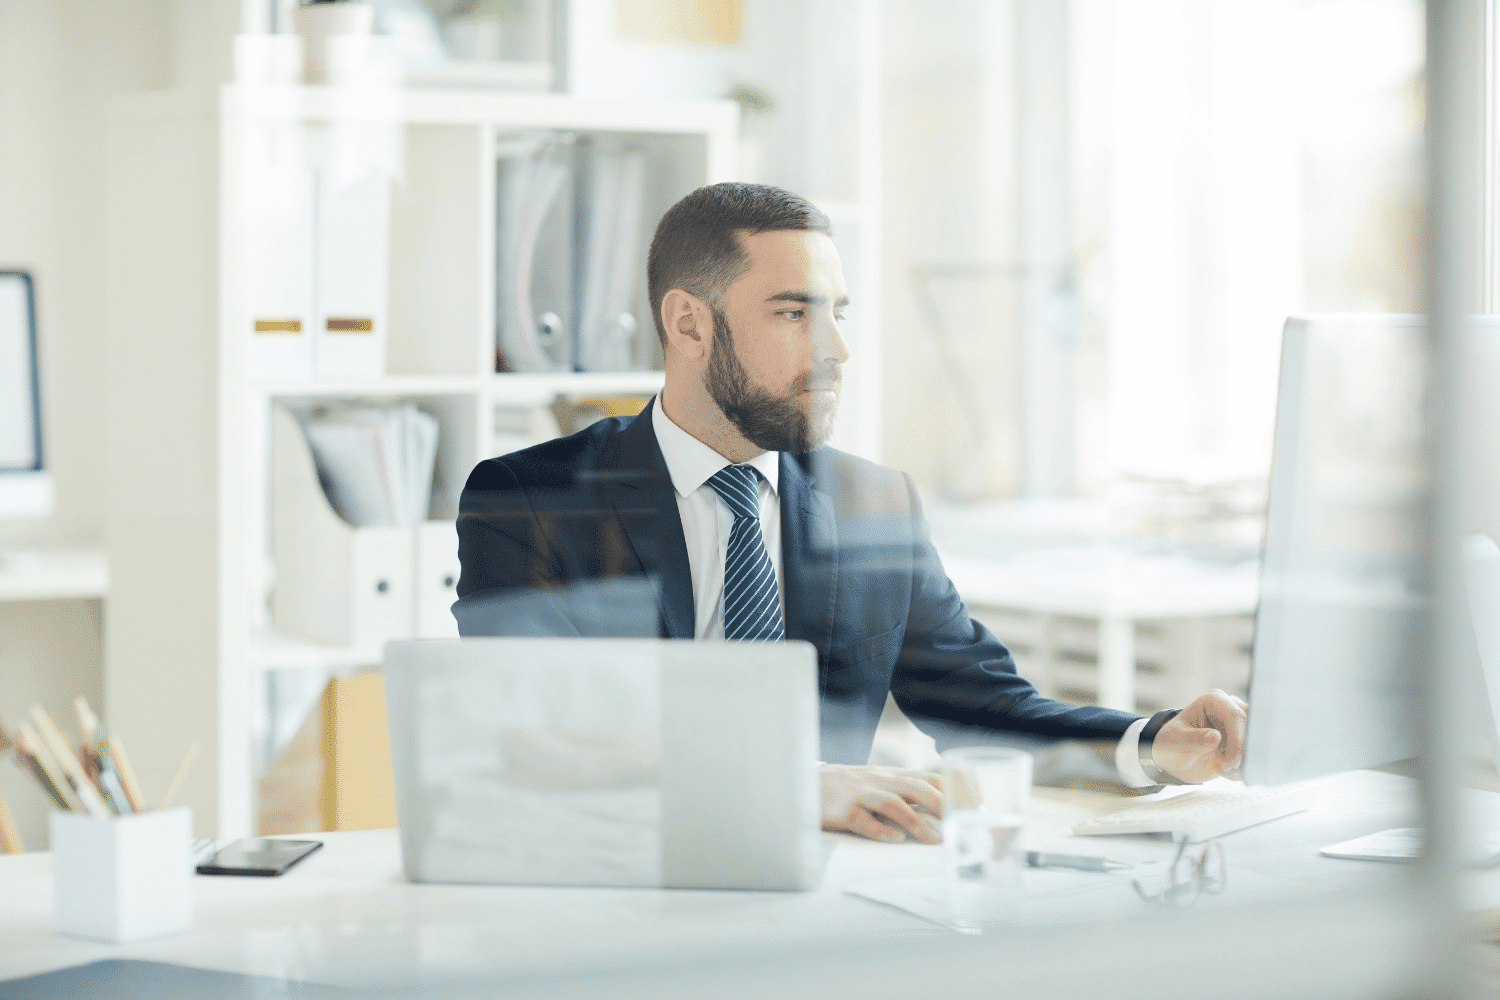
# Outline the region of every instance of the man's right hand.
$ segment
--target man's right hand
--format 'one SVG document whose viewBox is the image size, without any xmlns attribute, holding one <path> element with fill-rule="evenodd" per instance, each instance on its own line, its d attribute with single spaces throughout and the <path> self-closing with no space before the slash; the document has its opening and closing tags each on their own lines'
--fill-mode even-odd
<svg viewBox="0 0 1500 1000">
<path fill-rule="evenodd" d="M 822 828 L 828 831 L 846 831 L 874 840 L 890 843 L 904 842 L 907 832 L 925 844 L 941 843 L 940 821 L 942 802 L 942 780 L 936 773 L 887 767 L 822 764 L 819 769 Z"/>
</svg>

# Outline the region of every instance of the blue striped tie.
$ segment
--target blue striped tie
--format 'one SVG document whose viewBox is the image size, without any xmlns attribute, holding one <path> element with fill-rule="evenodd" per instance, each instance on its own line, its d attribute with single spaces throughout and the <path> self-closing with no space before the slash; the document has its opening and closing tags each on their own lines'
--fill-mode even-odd
<svg viewBox="0 0 1500 1000">
<path fill-rule="evenodd" d="M 783 640 L 785 636 L 776 577 L 763 540 L 758 509 L 759 472 L 750 465 L 731 465 L 721 469 L 708 482 L 732 513 L 734 518 L 729 537 L 724 570 L 723 611 L 725 638 L 731 640 Z"/>
</svg>

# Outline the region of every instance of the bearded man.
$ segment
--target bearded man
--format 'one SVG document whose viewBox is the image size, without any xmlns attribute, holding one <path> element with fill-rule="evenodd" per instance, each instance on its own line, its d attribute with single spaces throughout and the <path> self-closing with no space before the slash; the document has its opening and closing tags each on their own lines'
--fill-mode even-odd
<svg viewBox="0 0 1500 1000">
<path fill-rule="evenodd" d="M 1018 673 L 1008 649 L 967 611 L 931 546 L 911 477 L 827 447 L 849 350 L 840 330 L 849 300 L 827 217 L 797 194 L 762 185 L 726 183 L 698 189 L 671 208 L 658 224 L 648 258 L 648 292 L 665 359 L 664 389 L 637 417 L 606 419 L 570 436 L 481 463 L 467 480 L 458 521 L 462 573 L 454 610 L 463 634 L 653 634 L 682 639 L 806 640 L 818 649 L 823 762 L 820 766 L 823 826 L 877 839 L 937 841 L 942 792 L 936 775 L 866 765 L 886 693 L 942 746 L 1002 731 L 1026 736 L 1111 741 L 1126 785 L 1202 781 L 1240 766 L 1245 704 L 1216 690 L 1180 711 L 1151 717 L 1045 699 Z M 570 596 L 518 628 L 515 595 Z M 620 594 L 651 595 L 621 617 L 596 608 Z M 597 582 L 650 582 L 649 587 L 587 589 Z"/>
</svg>

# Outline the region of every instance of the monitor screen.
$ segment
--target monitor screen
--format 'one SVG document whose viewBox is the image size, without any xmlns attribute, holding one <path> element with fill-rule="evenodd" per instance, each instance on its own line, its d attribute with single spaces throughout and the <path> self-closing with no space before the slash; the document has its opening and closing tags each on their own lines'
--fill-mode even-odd
<svg viewBox="0 0 1500 1000">
<path fill-rule="evenodd" d="M 1290 319 L 1285 327 L 1262 573 L 1262 594 L 1257 616 L 1244 773 L 1248 783 L 1275 784 L 1402 760 L 1417 753 L 1411 716 L 1416 675 L 1423 660 L 1418 644 L 1423 609 L 1428 465 L 1423 436 L 1426 371 L 1423 322 L 1419 316 L 1345 315 Z"/>
<path fill-rule="evenodd" d="M 0 473 L 37 472 L 44 466 L 41 445 L 34 310 L 30 275 L 19 272 L 0 272 Z"/>
</svg>

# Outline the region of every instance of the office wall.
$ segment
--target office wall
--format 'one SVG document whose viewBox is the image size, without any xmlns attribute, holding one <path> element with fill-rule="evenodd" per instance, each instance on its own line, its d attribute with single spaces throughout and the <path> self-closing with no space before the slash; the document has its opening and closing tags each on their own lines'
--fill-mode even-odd
<svg viewBox="0 0 1500 1000">
<path fill-rule="evenodd" d="M 57 488 L 57 507 L 51 518 L 0 524 L 0 550 L 53 545 L 100 545 L 103 519 L 104 432 L 103 308 L 104 128 L 107 98 L 118 92 L 166 86 L 171 74 L 172 19 L 169 0 L 0 0 L 0 264 L 32 269 L 37 281 L 46 447 Z M 0 604 L 0 719 L 13 724 L 29 704 L 40 702 L 59 712 L 79 693 L 99 705 L 101 693 L 100 603 L 94 600 Z M 45 803 L 8 763 L 0 765 L 0 787 L 15 808 L 29 847 L 45 847 Z"/>
<path fill-rule="evenodd" d="M 886 0 L 882 22 L 883 214 L 883 462 L 913 473 L 926 493 L 971 500 L 1013 494 L 1019 487 L 1016 273 L 1018 233 L 1015 66 L 1015 3 L 989 0 Z M 934 310 L 924 312 L 914 282 L 925 282 Z"/>
<path fill-rule="evenodd" d="M 0 544 L 98 542 L 102 521 L 103 435 L 98 407 L 103 395 L 102 351 L 104 174 L 102 155 L 106 102 L 112 93 L 165 86 L 171 71 L 171 20 L 168 0 L 69 0 L 68 4 L 0 0 L 0 261 L 30 268 L 36 274 L 41 342 L 46 443 L 58 490 L 54 516 L 34 522 L 0 523 Z"/>
</svg>

